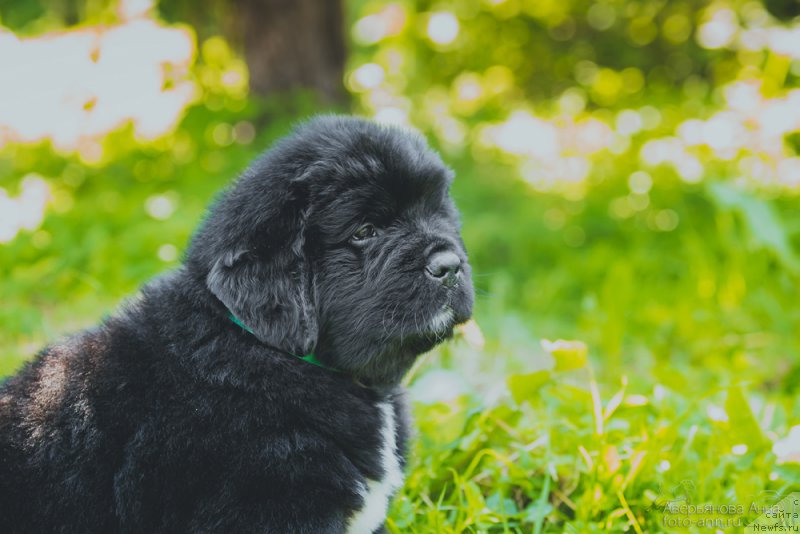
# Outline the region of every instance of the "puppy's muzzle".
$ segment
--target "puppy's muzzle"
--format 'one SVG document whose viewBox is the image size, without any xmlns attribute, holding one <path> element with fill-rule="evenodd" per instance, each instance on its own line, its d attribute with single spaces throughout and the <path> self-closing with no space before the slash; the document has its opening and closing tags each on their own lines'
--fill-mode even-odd
<svg viewBox="0 0 800 534">
<path fill-rule="evenodd" d="M 457 286 L 461 279 L 461 272 L 462 262 L 458 255 L 449 250 L 435 252 L 429 257 L 425 270 L 428 277 L 448 288 L 453 288 Z"/>
</svg>

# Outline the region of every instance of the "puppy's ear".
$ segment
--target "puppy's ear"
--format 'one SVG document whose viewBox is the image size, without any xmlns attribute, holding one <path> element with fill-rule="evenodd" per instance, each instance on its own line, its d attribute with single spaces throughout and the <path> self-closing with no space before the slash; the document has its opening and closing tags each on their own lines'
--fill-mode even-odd
<svg viewBox="0 0 800 534">
<path fill-rule="evenodd" d="M 316 342 L 318 329 L 313 298 L 312 278 L 305 250 L 305 228 L 308 211 L 296 197 L 290 203 L 283 197 L 284 204 L 268 206 L 252 216 L 248 229 L 234 248 L 225 249 L 215 258 L 206 278 L 207 287 L 228 309 L 243 324 L 262 342 L 299 354 L 310 353 Z M 242 218 L 256 199 L 251 197 L 242 199 L 247 205 L 240 205 L 241 211 L 232 217 Z M 235 208 L 236 202 L 229 202 L 226 209 Z"/>
</svg>

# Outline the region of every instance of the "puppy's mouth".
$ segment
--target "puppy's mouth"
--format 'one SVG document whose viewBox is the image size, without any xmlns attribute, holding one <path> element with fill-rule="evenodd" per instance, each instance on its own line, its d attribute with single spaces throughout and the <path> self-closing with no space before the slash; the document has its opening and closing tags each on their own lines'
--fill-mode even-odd
<svg viewBox="0 0 800 534">
<path fill-rule="evenodd" d="M 456 323 L 455 318 L 456 314 L 452 307 L 448 304 L 446 304 L 429 320 L 428 326 L 430 333 L 437 334 L 445 334 L 452 330 Z"/>
<path fill-rule="evenodd" d="M 421 330 L 420 334 L 426 337 L 432 338 L 438 341 L 441 341 L 448 338 L 453 334 L 453 330 L 456 325 L 466 322 L 469 318 L 469 314 L 460 313 L 449 303 L 444 305 L 428 320 L 426 324 Z"/>
</svg>

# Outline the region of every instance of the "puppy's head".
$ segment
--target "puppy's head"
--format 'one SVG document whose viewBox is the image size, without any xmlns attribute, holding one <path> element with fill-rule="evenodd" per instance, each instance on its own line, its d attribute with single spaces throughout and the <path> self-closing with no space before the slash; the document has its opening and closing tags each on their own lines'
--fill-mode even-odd
<svg viewBox="0 0 800 534">
<path fill-rule="evenodd" d="M 214 296 L 263 342 L 298 355 L 314 352 L 321 361 L 373 385 L 398 382 L 417 356 L 451 335 L 454 325 L 470 317 L 473 299 L 469 264 L 460 234 L 457 213 L 448 193 L 453 174 L 419 136 L 359 119 L 327 116 L 306 123 L 263 155 L 212 208 L 208 218 L 193 240 L 188 262 Z"/>
</svg>

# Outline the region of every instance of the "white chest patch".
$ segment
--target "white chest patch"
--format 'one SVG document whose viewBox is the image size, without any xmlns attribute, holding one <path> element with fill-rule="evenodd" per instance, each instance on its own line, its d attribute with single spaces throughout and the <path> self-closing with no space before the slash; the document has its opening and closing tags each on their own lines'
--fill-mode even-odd
<svg viewBox="0 0 800 534">
<path fill-rule="evenodd" d="M 397 454 L 395 413 L 393 405 L 387 401 L 377 405 L 382 417 L 382 422 L 380 432 L 381 443 L 380 456 L 384 474 L 382 480 L 375 480 L 367 479 L 366 487 L 362 484 L 359 491 L 365 501 L 362 508 L 351 517 L 348 523 L 347 534 L 371 534 L 381 526 L 385 520 L 390 499 L 394 492 L 402 486 L 404 478 Z"/>
</svg>

